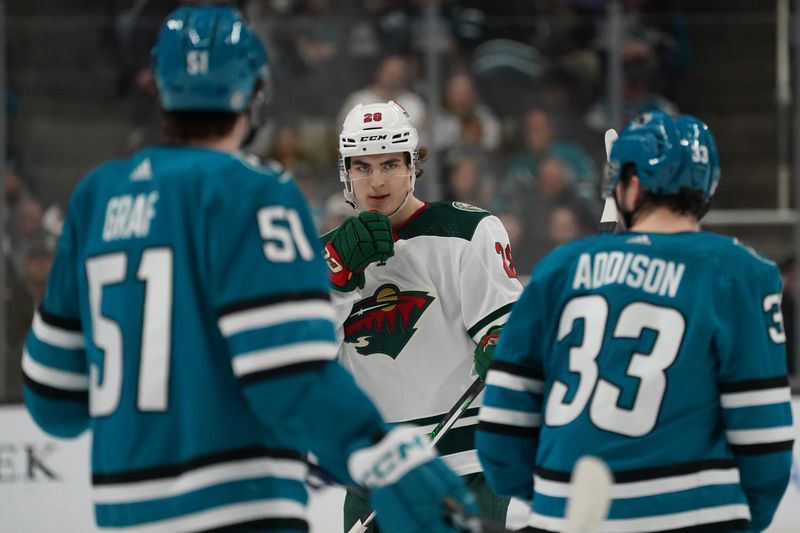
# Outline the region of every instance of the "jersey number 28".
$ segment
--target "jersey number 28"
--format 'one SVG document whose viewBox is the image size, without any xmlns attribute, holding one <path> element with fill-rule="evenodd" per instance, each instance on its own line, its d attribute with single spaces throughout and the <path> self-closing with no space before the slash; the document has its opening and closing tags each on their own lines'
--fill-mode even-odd
<svg viewBox="0 0 800 533">
<path fill-rule="evenodd" d="M 571 333 L 577 320 L 584 320 L 584 332 L 581 344 L 569 348 L 569 370 L 580 375 L 577 389 L 567 402 L 569 386 L 557 379 L 553 384 L 545 410 L 545 422 L 551 426 L 565 425 L 576 419 L 588 404 L 590 420 L 598 428 L 633 437 L 643 436 L 654 429 L 667 384 L 665 371 L 677 357 L 685 329 L 685 320 L 681 313 L 674 309 L 642 302 L 632 302 L 625 307 L 620 314 L 613 332 L 613 338 L 637 339 L 645 329 L 656 331 L 657 335 L 650 354 L 633 353 L 625 373 L 640 380 L 631 409 L 623 408 L 618 405 L 622 389 L 600 376 L 596 360 L 602 349 L 609 311 L 607 301 L 601 295 L 588 295 L 574 298 L 567 303 L 561 315 L 558 333 L 559 342 Z"/>
</svg>

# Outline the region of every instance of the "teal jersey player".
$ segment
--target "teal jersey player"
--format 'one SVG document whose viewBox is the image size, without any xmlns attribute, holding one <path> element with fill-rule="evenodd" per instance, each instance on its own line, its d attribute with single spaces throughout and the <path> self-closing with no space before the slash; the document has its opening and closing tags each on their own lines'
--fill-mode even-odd
<svg viewBox="0 0 800 533">
<path fill-rule="evenodd" d="M 417 497 L 437 504 L 452 494 L 471 509 L 473 505 L 458 478 L 433 456 L 423 438 L 407 428 L 388 428 L 372 404 L 335 360 L 337 347 L 325 265 L 306 203 L 292 177 L 278 169 L 241 155 L 237 148 L 256 122 L 266 60 L 263 47 L 236 11 L 227 8 L 183 7 L 168 17 L 153 53 L 169 144 L 144 150 L 129 159 L 105 163 L 85 178 L 73 193 L 43 303 L 36 314 L 23 357 L 25 403 L 36 422 L 54 436 L 73 437 L 91 428 L 93 501 L 99 528 L 130 532 L 250 531 L 307 532 L 304 453 L 313 452 L 338 481 L 372 488 L 373 502 L 391 531 L 407 531 L 410 521 L 432 523 L 433 531 L 453 531 L 441 521 L 441 507 L 407 505 Z M 412 488 L 414 497 L 397 499 Z"/>
<path fill-rule="evenodd" d="M 698 231 L 697 221 L 703 216 L 717 183 L 718 165 L 714 140 L 704 123 L 690 117 L 673 118 L 655 113 L 636 120 L 622 132 L 611 153 L 608 176 L 628 231 L 584 239 L 558 248 L 539 264 L 507 323 L 489 374 L 477 437 L 478 454 L 491 485 L 500 493 L 531 499 L 530 531 L 561 532 L 571 470 L 583 454 L 602 457 L 613 473 L 610 512 L 600 530 L 607 532 L 727 531 L 736 532 L 763 531 L 769 524 L 790 477 L 793 431 L 780 304 L 781 280 L 775 265 L 732 238 Z"/>
</svg>

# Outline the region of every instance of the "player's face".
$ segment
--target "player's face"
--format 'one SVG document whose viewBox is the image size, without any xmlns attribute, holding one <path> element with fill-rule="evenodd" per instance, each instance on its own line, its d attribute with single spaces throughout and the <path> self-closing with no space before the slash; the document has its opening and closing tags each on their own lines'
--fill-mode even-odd
<svg viewBox="0 0 800 533">
<path fill-rule="evenodd" d="M 358 156 L 351 158 L 349 173 L 357 203 L 360 209 L 378 212 L 388 216 L 394 213 L 402 204 L 409 190 L 411 182 L 411 168 L 405 163 L 405 155 L 399 153 Z"/>
</svg>

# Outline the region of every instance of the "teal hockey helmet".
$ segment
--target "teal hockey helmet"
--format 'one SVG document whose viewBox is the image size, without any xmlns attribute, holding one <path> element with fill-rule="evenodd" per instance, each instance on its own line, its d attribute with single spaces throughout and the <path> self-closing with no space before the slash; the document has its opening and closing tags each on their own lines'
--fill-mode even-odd
<svg viewBox="0 0 800 533">
<path fill-rule="evenodd" d="M 211 111 L 244 112 L 249 107 L 259 80 L 266 82 L 268 62 L 265 48 L 256 33 L 247 25 L 239 11 L 228 7 L 209 7 L 183 6 L 172 12 L 165 21 L 152 52 L 152 66 L 158 88 L 161 105 L 165 111 Z"/>
<path fill-rule="evenodd" d="M 686 115 L 673 119 L 663 112 L 653 112 L 640 115 L 627 125 L 613 145 L 606 170 L 604 192 L 612 196 L 614 188 L 621 179 L 625 164 L 634 164 L 643 188 L 653 194 L 662 195 L 676 195 L 683 189 L 700 190 L 707 201 L 714 195 L 719 179 L 720 171 L 719 158 L 713 134 L 705 124 L 696 118 Z"/>
<path fill-rule="evenodd" d="M 687 115 L 677 117 L 676 122 L 681 138 L 681 146 L 684 153 L 680 175 L 676 178 L 681 187 L 702 191 L 704 199 L 709 200 L 713 197 L 719 182 L 720 174 L 720 161 L 714 136 L 706 124 L 694 117 Z"/>
</svg>

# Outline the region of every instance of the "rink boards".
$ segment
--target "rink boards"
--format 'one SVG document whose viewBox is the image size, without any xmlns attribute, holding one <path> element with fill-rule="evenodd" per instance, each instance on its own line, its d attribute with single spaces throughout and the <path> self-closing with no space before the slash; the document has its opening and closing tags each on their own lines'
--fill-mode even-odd
<svg viewBox="0 0 800 533">
<path fill-rule="evenodd" d="M 39 430 L 21 406 L 0 406 L 0 532 L 39 533 L 43 531 L 80 532 L 96 532 L 92 515 L 88 465 L 90 436 L 86 434 L 75 440 L 67 441 L 50 438 Z M 792 480 L 772 525 L 766 533 L 797 533 L 800 522 L 800 422 L 800 397 L 794 397 L 793 403 L 796 437 Z M 310 507 L 311 533 L 341 533 L 343 491 L 337 488 L 312 493 Z M 520 502 L 513 502 L 509 517 L 509 526 L 520 526 L 524 524 L 525 506 Z"/>
</svg>

